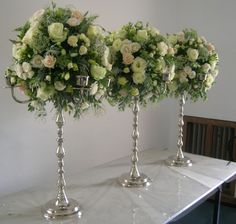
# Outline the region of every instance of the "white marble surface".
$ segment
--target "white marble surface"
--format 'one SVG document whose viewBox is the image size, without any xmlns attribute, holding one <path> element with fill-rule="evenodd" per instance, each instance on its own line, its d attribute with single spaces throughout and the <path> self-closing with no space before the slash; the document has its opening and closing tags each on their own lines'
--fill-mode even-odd
<svg viewBox="0 0 236 224">
<path fill-rule="evenodd" d="M 128 157 L 114 161 L 67 178 L 68 185 L 67 190 L 67 195 L 79 201 L 82 208 L 83 214 L 81 219 L 71 219 L 52 221 L 45 220 L 42 216 L 40 209 L 43 204 L 56 196 L 56 186 L 43 183 L 41 186 L 0 198 L 0 224 L 7 224 L 78 224 L 164 224 L 169 222 L 169 221 L 202 198 L 231 177 L 236 175 L 236 163 L 230 163 L 227 167 L 227 161 L 189 154 L 187 155 L 192 158 L 194 162 L 193 167 L 181 168 L 167 167 L 163 161 L 174 152 L 167 150 L 147 150 L 140 153 L 140 170 L 146 174 L 153 178 L 153 184 L 147 189 L 129 189 L 121 187 L 117 184 L 117 178 L 125 172 L 129 171 L 130 165 Z"/>
</svg>

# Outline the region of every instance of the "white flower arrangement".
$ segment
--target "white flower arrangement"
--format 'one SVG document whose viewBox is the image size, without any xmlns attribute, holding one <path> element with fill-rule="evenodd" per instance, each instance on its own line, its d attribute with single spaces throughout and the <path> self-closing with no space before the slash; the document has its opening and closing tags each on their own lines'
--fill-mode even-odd
<svg viewBox="0 0 236 224">
<path fill-rule="evenodd" d="M 6 72 L 6 77 L 11 86 L 20 88 L 30 100 L 28 107 L 29 111 L 37 111 L 39 116 L 46 115 L 45 106 L 47 102 L 52 102 L 57 109 L 62 108 L 67 111 L 73 112 L 75 117 L 79 117 L 83 111 L 90 107 L 99 108 L 101 104 L 101 99 L 106 92 L 109 72 L 111 65 L 109 62 L 109 48 L 106 48 L 103 29 L 93 23 L 96 17 L 83 14 L 78 10 L 73 10 L 65 8 L 59 8 L 54 5 L 52 7 L 40 10 L 34 13 L 24 26 L 16 29 L 18 33 L 18 38 L 13 43 L 12 53 L 14 62 Z M 79 76 L 84 76 L 89 77 L 88 83 L 88 87 L 91 87 L 87 94 L 81 94 L 77 80 Z M 99 98 L 95 92 L 96 85 L 96 92 L 99 92 Z"/>
<path fill-rule="evenodd" d="M 123 109 L 127 106 L 131 106 L 133 102 L 133 97 L 138 97 L 140 103 L 144 105 L 149 101 L 157 101 L 164 97 L 167 93 L 165 90 L 168 79 L 166 79 L 166 75 L 171 67 L 173 68 L 174 59 L 173 54 L 170 49 L 171 47 L 166 39 L 154 28 L 147 25 L 145 27 L 142 22 L 138 22 L 135 24 L 130 23 L 125 25 L 119 30 L 111 33 L 107 38 L 112 54 L 113 62 L 112 75 L 113 73 L 112 86 L 109 101 L 113 104 L 118 104 L 120 109 Z"/>
<path fill-rule="evenodd" d="M 218 73 L 218 55 L 213 45 L 205 40 L 205 38 L 199 36 L 195 30 L 191 29 L 185 29 L 184 31 L 179 33 L 170 35 L 167 37 L 172 44 L 175 52 L 175 63 L 176 69 L 175 75 L 172 81 L 168 85 L 169 90 L 171 95 L 180 96 L 178 95 L 185 94 L 189 98 L 195 101 L 201 98 L 206 99 L 207 95 L 207 91 L 211 88 Z"/>
</svg>

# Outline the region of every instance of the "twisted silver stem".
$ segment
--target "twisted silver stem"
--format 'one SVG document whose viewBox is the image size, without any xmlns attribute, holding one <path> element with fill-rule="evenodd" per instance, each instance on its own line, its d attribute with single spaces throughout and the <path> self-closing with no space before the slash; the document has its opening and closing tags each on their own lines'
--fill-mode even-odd
<svg viewBox="0 0 236 224">
<path fill-rule="evenodd" d="M 176 158 L 177 156 L 177 160 L 182 160 L 184 157 L 182 149 L 183 145 L 183 134 L 184 118 L 183 120 L 184 116 L 184 111 L 185 99 L 185 95 L 183 94 L 182 93 L 179 103 L 180 108 L 179 113 L 179 120 L 178 122 L 179 132 L 177 145 L 178 147 Z"/>
<path fill-rule="evenodd" d="M 131 170 L 130 172 L 130 176 L 131 178 L 135 178 L 140 177 L 140 174 L 138 168 L 138 141 L 139 137 L 138 124 L 138 114 L 140 109 L 139 108 L 138 99 L 136 96 L 134 99 L 134 105 L 132 110 L 133 112 L 134 117 L 133 122 L 133 131 L 132 135 L 133 141 L 133 148 L 132 152 L 133 152 L 131 160 L 132 164 Z"/>
<path fill-rule="evenodd" d="M 66 184 L 64 174 L 64 163 L 63 159 L 65 155 L 65 151 L 63 145 L 63 128 L 65 121 L 63 115 L 62 110 L 58 110 L 57 118 L 56 119 L 56 123 L 58 127 L 58 137 L 57 139 L 58 145 L 57 149 L 56 154 L 58 158 L 58 175 L 59 173 L 58 181 L 58 191 L 57 196 L 56 205 L 60 207 L 64 207 L 68 206 L 68 202 L 69 203 L 65 192 L 65 188 Z"/>
</svg>

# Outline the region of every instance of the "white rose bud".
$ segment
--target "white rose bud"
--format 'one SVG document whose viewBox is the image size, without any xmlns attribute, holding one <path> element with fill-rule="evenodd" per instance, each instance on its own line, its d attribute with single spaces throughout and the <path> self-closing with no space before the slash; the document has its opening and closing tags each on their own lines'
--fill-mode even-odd
<svg viewBox="0 0 236 224">
<path fill-rule="evenodd" d="M 22 68 L 25 73 L 29 73 L 32 69 L 30 63 L 26 62 L 23 62 L 22 64 Z"/>
</svg>

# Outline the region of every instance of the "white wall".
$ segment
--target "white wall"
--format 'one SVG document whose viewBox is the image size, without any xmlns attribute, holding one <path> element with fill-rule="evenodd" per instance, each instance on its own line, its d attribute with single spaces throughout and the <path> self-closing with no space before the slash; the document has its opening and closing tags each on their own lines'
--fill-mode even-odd
<svg viewBox="0 0 236 224">
<path fill-rule="evenodd" d="M 194 28 L 203 36 L 204 36 L 215 45 L 219 53 L 220 65 L 220 73 L 216 80 L 216 83 L 209 92 L 207 102 L 200 101 L 196 103 L 187 102 L 185 108 L 185 115 L 191 115 L 226 120 L 236 121 L 236 109 L 235 100 L 236 91 L 235 87 L 236 79 L 235 67 L 236 57 L 236 31 L 235 27 L 236 15 L 235 11 L 236 7 L 236 0 L 178 0 L 178 5 L 176 9 L 178 13 L 176 20 L 176 26 L 175 31 L 178 31 L 188 27 Z M 171 100 L 169 105 L 171 113 L 170 140 L 169 147 L 176 150 L 177 122 L 178 105 L 176 100 Z"/>
<path fill-rule="evenodd" d="M 14 102 L 10 95 L 10 91 L 5 89 L 0 88 L 0 191 L 0 196 L 51 180 L 56 182 L 56 159 L 55 155 L 56 143 L 56 126 L 54 122 L 55 115 L 51 114 L 44 120 L 35 119 L 34 115 L 28 112 L 26 105 L 21 105 Z M 95 165 L 129 154 L 132 146 L 131 138 L 132 124 L 132 113 L 128 110 L 123 113 L 117 112 L 116 108 L 112 108 L 106 105 L 106 112 L 101 116 L 88 115 L 77 121 L 66 116 L 67 123 L 65 127 L 65 148 L 67 152 L 65 160 L 67 174 L 69 175 Z M 100 15 L 98 22 L 108 29 L 114 29 L 127 22 L 141 20 L 145 22 L 149 21 L 154 26 L 158 27 L 164 32 L 172 32 L 175 27 L 174 21 L 176 4 L 169 0 L 121 0 L 117 1 L 105 0 L 94 1 L 90 0 L 59 0 L 55 2 L 61 6 L 72 4 L 86 12 L 88 10 L 96 14 Z M 11 0 L 1 0 L 0 5 L 0 25 L 1 29 L 0 48 L 0 74 L 4 75 L 4 70 L 11 62 L 11 45 L 8 39 L 15 39 L 14 28 L 24 23 L 27 18 L 31 16 L 33 12 L 49 4 L 50 0 L 23 0 L 19 1 Z M 140 114 L 140 149 L 152 148 L 154 147 L 163 148 L 168 145 L 169 118 L 168 114 L 169 105 L 166 101 L 155 107 L 150 107 L 146 110 L 142 110 Z M 2 75 L 0 81 L 0 87 L 4 86 L 5 81 Z"/>
</svg>

